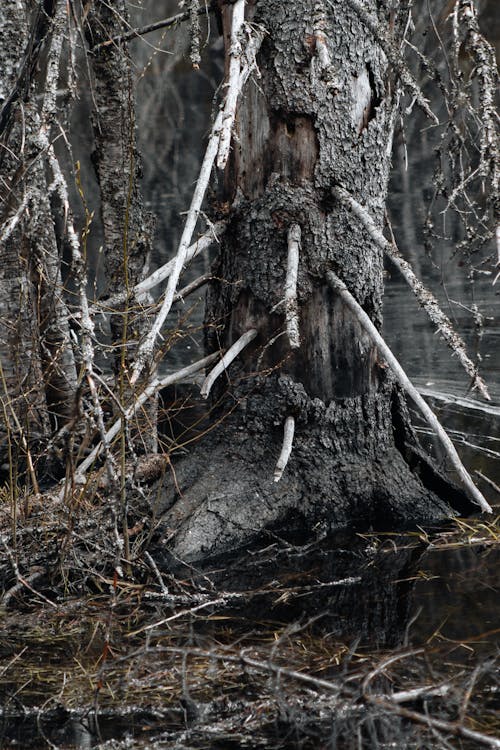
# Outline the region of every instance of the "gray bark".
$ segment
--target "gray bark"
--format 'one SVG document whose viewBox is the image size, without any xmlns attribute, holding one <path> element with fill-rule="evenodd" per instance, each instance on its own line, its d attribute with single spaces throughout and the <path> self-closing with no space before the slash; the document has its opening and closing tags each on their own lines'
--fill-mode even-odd
<svg viewBox="0 0 500 750">
<path fill-rule="evenodd" d="M 130 292 L 141 279 L 145 266 L 149 262 L 154 224 L 152 215 L 144 210 L 138 183 L 141 176 L 140 157 L 137 148 L 135 128 L 135 106 L 132 73 L 125 46 L 115 44 L 92 51 L 93 47 L 126 31 L 127 10 L 125 1 L 121 0 L 113 5 L 100 2 L 94 4 L 87 16 L 86 35 L 89 46 L 93 80 L 93 105 L 92 120 L 95 148 L 92 156 L 99 183 L 104 240 L 104 269 L 108 286 L 106 291 L 111 296 Z M 118 306 L 111 320 L 111 338 L 115 348 L 114 361 L 116 372 L 122 383 L 120 397 L 126 400 L 130 395 L 126 371 L 134 356 L 135 346 L 147 321 L 134 299 L 134 309 L 127 309 L 127 304 Z M 142 444 L 142 448 L 151 449 L 155 446 L 155 403 L 149 411 L 150 422 L 138 438 L 137 446 Z"/>
<path fill-rule="evenodd" d="M 68 317 L 62 285 L 59 256 L 50 204 L 44 163 L 45 150 L 40 140 L 41 127 L 51 125 L 41 120 L 37 102 L 34 96 L 36 63 L 42 48 L 47 49 L 53 31 L 48 13 L 56 7 L 47 5 L 47 13 L 37 14 L 29 31 L 27 10 L 22 2 L 7 2 L 0 15 L 1 37 L 0 68 L 7 73 L 2 78 L 0 93 L 2 104 L 2 150 L 0 156 L 3 178 L 0 188 L 2 236 L 0 282 L 0 318 L 1 362 L 5 381 L 2 388 L 4 403 L 11 402 L 6 412 L 12 427 L 22 428 L 27 439 L 36 440 L 38 450 L 54 429 L 67 421 L 73 411 L 77 378 L 72 348 L 70 343 Z M 55 91 L 57 83 L 55 79 L 52 83 Z"/>
<path fill-rule="evenodd" d="M 246 348 L 215 393 L 217 418 L 226 414 L 225 422 L 176 467 L 177 490 L 167 486 L 165 525 L 174 555 L 195 560 L 275 533 L 303 539 L 349 525 L 392 527 L 451 515 L 451 509 L 408 468 L 408 441 L 414 441 L 396 385 L 360 325 L 343 303 L 327 286 L 324 273 L 332 268 L 377 325 L 382 324 L 383 260 L 380 250 L 365 231 L 332 195 L 332 187 L 341 186 L 368 208 L 375 221 L 382 226 L 391 151 L 396 88 L 385 55 L 355 13 L 343 2 L 258 0 L 247 8 L 248 19 L 263 25 L 268 32 L 257 61 L 263 78 L 249 83 L 239 105 L 232 157 L 225 174 L 225 198 L 231 205 L 230 222 L 213 275 L 219 279 L 210 288 L 207 318 L 207 350 L 227 348 L 247 330 L 256 329 L 259 336 Z M 302 242 L 298 279 L 298 299 L 301 347 L 291 351 L 286 331 L 284 293 L 287 265 L 287 234 L 292 223 L 301 226 Z M 279 484 L 273 484 L 274 466 L 280 452 L 285 418 L 294 415 L 296 427 L 292 455 Z M 323 32 L 332 65 L 328 70 L 322 66 L 315 34 Z M 231 7 L 223 4 L 222 12 L 227 43 Z M 422 474 L 436 490 L 440 481 L 427 467 Z M 369 2 L 366 9 L 375 15 L 380 3 Z"/>
</svg>

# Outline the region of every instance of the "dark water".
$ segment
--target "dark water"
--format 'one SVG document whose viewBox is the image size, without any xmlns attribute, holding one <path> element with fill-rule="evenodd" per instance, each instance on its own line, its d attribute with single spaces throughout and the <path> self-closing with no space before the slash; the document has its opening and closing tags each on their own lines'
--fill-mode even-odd
<svg viewBox="0 0 500 750">
<path fill-rule="evenodd" d="M 386 692 L 406 690 L 426 684 L 451 686 L 445 701 L 410 705 L 453 722 L 464 708 L 467 726 L 500 737 L 500 690 L 498 682 L 500 525 L 499 495 L 483 477 L 500 484 L 500 365 L 499 288 L 491 287 L 492 276 L 465 272 L 449 243 L 438 247 L 439 264 L 425 255 L 417 223 L 424 213 L 422 192 L 415 188 L 427 179 L 420 157 L 422 145 L 416 140 L 406 173 L 401 152 L 395 150 L 390 212 L 401 249 L 437 295 L 473 353 L 482 354 L 481 369 L 493 399 L 489 405 L 470 392 L 467 378 L 395 272 L 388 267 L 385 307 L 385 336 L 413 381 L 429 398 L 490 503 L 495 506 L 495 519 L 470 519 L 441 530 L 418 530 L 406 536 L 379 536 L 339 540 L 322 550 L 273 549 L 248 582 L 248 592 L 239 600 L 221 601 L 220 590 L 229 590 L 230 580 L 222 578 L 214 590 L 193 572 L 179 588 L 167 581 L 170 599 L 154 582 L 136 585 L 102 580 L 101 590 L 83 598 L 34 607 L 28 595 L 23 612 L 3 611 L 0 638 L 0 747 L 122 748 L 353 747 L 370 748 L 479 747 L 475 742 L 448 734 L 418 733 L 399 717 L 380 710 L 372 715 L 368 699 L 363 699 L 362 683 L 382 660 L 399 653 L 402 659 L 387 674 Z M 196 177 L 200 148 L 221 70 L 218 49 L 207 46 L 205 69 L 196 75 L 183 60 L 181 38 L 171 57 L 137 46 L 140 109 L 138 123 L 142 141 L 146 201 L 158 217 L 155 264 L 171 256 L 182 227 L 181 213 L 189 206 L 189 187 Z M 182 340 L 164 366 L 171 370 L 201 355 L 202 292 Z M 276 665 L 329 682 L 342 681 L 340 696 L 333 702 L 324 686 L 306 685 L 271 669 Z M 183 613 L 193 592 L 200 596 L 200 610 Z M 209 258 L 203 258 L 189 272 L 194 276 L 207 271 Z M 423 445 L 433 449 L 433 439 L 420 424 Z M 473 304 L 483 313 L 484 327 L 475 326 Z M 165 17 L 177 9 L 177 3 L 161 3 Z M 259 666 L 250 667 L 242 658 L 252 658 Z M 149 41 L 159 43 L 161 33 Z"/>
</svg>

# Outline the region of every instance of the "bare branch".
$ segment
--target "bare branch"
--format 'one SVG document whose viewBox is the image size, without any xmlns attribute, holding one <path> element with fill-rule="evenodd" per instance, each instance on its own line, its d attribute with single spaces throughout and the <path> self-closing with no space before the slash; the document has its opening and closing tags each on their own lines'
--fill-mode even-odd
<svg viewBox="0 0 500 750">
<path fill-rule="evenodd" d="M 136 382 L 146 363 L 152 355 L 156 339 L 171 308 L 181 271 L 186 261 L 187 253 L 209 182 L 213 165 L 218 151 L 224 114 L 221 109 L 213 126 L 195 190 L 193 196 L 178 250 L 169 279 L 161 309 L 150 331 L 138 349 L 137 356 L 131 379 L 132 385 Z M 255 65 L 255 56 L 263 38 L 263 31 L 257 30 L 247 46 L 247 61 L 240 73 L 238 91 L 243 88 Z"/>
<path fill-rule="evenodd" d="M 229 156 L 232 130 L 236 111 L 236 107 L 239 91 L 239 82 L 241 70 L 241 57 L 242 51 L 240 37 L 244 21 L 245 9 L 245 0 L 237 0 L 232 9 L 232 21 L 230 39 L 229 62 L 229 69 L 226 94 L 217 161 L 218 169 L 224 170 Z"/>
<path fill-rule="evenodd" d="M 326 276 L 329 284 L 334 291 L 340 295 L 342 299 L 369 335 L 393 371 L 400 385 L 411 398 L 418 407 L 428 423 L 439 438 L 448 457 L 472 501 L 481 507 L 484 512 L 492 513 L 492 509 L 482 494 L 474 484 L 469 474 L 463 465 L 452 442 L 428 405 L 410 381 L 400 364 L 366 313 L 348 290 L 346 286 L 332 271 L 328 271 Z"/>
<path fill-rule="evenodd" d="M 198 240 L 187 248 L 184 266 L 211 246 L 214 242 L 218 242 L 227 225 L 226 221 L 221 220 L 212 225 Z M 157 286 L 163 281 L 168 278 L 174 269 L 176 258 L 174 257 L 136 285 L 131 289 L 131 297 L 139 298 L 148 291 Z M 106 310 L 113 310 L 113 308 L 125 302 L 127 298 L 127 292 L 122 292 L 102 301 L 100 305 L 105 306 Z"/>
<path fill-rule="evenodd" d="M 257 335 L 256 329 L 250 329 L 241 336 L 229 349 L 205 379 L 202 385 L 200 393 L 204 399 L 208 398 L 211 389 L 215 381 L 229 366 L 241 352 Z"/>
<path fill-rule="evenodd" d="M 216 358 L 218 354 L 212 354 L 176 372 L 160 378 L 156 377 L 149 382 L 147 386 L 135 401 L 126 411 L 123 417 L 125 421 L 130 420 L 137 412 L 142 405 L 155 393 L 159 390 L 173 384 L 181 381 L 200 371 L 213 362 Z M 102 440 L 91 452 L 87 457 L 77 468 L 76 478 L 81 481 L 87 471 L 99 455 L 103 447 Z M 122 418 L 118 418 L 114 423 L 106 432 L 105 438 L 109 445 L 119 432 L 122 422 Z"/>
<path fill-rule="evenodd" d="M 298 349 L 300 346 L 300 339 L 297 298 L 297 283 L 301 237 L 301 227 L 297 224 L 292 224 L 289 229 L 288 234 L 288 248 L 287 271 L 285 286 L 285 304 L 286 324 L 287 332 L 291 349 Z"/>
<path fill-rule="evenodd" d="M 468 356 L 465 343 L 454 329 L 450 320 L 441 309 L 436 298 L 422 283 L 415 274 L 409 263 L 401 255 L 397 247 L 383 236 L 382 230 L 378 229 L 367 210 L 360 204 L 344 189 L 337 187 L 332 191 L 343 203 L 347 205 L 361 222 L 374 242 L 381 248 L 396 266 L 422 306 L 451 350 L 455 353 L 463 368 L 472 379 L 473 387 L 478 389 L 481 394 L 487 401 L 491 400 L 486 384 L 479 374 L 476 366 Z"/>
</svg>

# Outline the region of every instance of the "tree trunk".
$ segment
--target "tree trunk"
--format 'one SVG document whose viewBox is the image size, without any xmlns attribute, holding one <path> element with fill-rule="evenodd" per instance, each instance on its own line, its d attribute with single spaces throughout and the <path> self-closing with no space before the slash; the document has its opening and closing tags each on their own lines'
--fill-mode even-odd
<svg viewBox="0 0 500 750">
<path fill-rule="evenodd" d="M 105 244 L 104 251 L 104 265 L 107 284 L 106 292 L 111 296 L 131 290 L 139 281 L 149 261 L 154 227 L 153 216 L 144 210 L 138 183 L 141 175 L 140 158 L 137 148 L 135 125 L 135 105 L 131 65 L 125 46 L 113 44 L 95 50 L 91 48 L 128 30 L 126 3 L 121 0 L 112 6 L 103 2 L 94 3 L 87 16 L 86 34 L 91 52 L 90 59 L 93 73 L 92 118 L 95 148 L 92 156 L 100 189 L 101 211 Z M 132 396 L 128 384 L 128 366 L 133 362 L 137 341 L 146 322 L 145 316 L 134 302 L 134 309 L 129 309 L 127 304 L 115 310 L 111 316 L 111 339 L 115 348 L 114 362 L 119 388 L 120 399 L 124 402 Z M 156 444 L 156 403 L 153 398 L 148 408 L 149 422 L 135 442 L 136 448 L 154 451 Z"/>
<path fill-rule="evenodd" d="M 240 99 L 232 155 L 225 177 L 224 200 L 230 204 L 230 224 L 221 247 L 208 300 L 207 350 L 226 348 L 252 328 L 259 333 L 228 370 L 216 393 L 218 418 L 226 413 L 225 422 L 176 467 L 177 490 L 167 491 L 165 524 L 175 555 L 193 560 L 275 534 L 302 541 L 347 526 L 390 528 L 449 516 L 453 511 L 410 470 L 406 460 L 412 435 L 397 387 L 360 324 L 327 285 L 324 274 L 333 269 L 378 327 L 382 321 L 383 256 L 356 219 L 332 196 L 332 188 L 340 185 L 366 206 L 379 227 L 383 222 L 396 102 L 395 85 L 385 55 L 347 2 L 258 0 L 247 7 L 247 20 L 264 25 L 267 33 L 257 61 L 262 78 L 250 82 Z M 296 224 L 301 231 L 298 283 L 300 347 L 292 350 L 286 328 L 285 282 L 287 273 L 287 233 Z M 273 483 L 273 472 L 282 445 L 284 420 L 291 415 L 296 420 L 292 455 L 279 483 Z M 222 6 L 226 50 L 233 6 Z M 436 488 L 440 480 L 430 471 L 427 482 Z M 366 10 L 375 15 L 380 4 L 370 1 Z"/>
<path fill-rule="evenodd" d="M 11 1 L 0 13 L 1 41 L 1 69 L 7 74 L 3 77 L 1 125 L 2 148 L 0 157 L 3 179 L 0 191 L 2 204 L 1 217 L 0 326 L 2 381 L 5 425 L 16 434 L 16 440 L 26 452 L 31 441 L 35 446 L 37 455 L 50 436 L 67 421 L 75 408 L 77 376 L 69 334 L 68 312 L 64 298 L 58 252 L 44 163 L 50 135 L 50 122 L 42 121 L 34 93 L 36 72 L 41 51 L 49 48 L 52 36 L 52 14 L 56 12 L 56 3 L 52 3 L 35 15 L 29 35 L 27 11 L 23 3 Z M 42 84 L 43 98 L 52 94 L 44 89 Z M 52 82 L 55 92 L 56 79 Z"/>
</svg>

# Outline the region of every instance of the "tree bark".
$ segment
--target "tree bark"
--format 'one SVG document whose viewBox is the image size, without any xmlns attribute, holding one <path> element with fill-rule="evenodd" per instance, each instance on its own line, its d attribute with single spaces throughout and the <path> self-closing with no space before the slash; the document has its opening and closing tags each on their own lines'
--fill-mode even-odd
<svg viewBox="0 0 500 750">
<path fill-rule="evenodd" d="M 37 454 L 52 434 L 67 421 L 75 408 L 77 376 L 69 332 L 68 311 L 64 297 L 59 255 L 50 203 L 45 164 L 46 150 L 49 144 L 52 112 L 40 110 L 34 95 L 37 62 L 42 50 L 50 49 L 57 3 L 49 3 L 35 15 L 29 34 L 27 10 L 22 2 L 7 2 L 0 15 L 2 70 L 6 71 L 2 88 L 2 148 L 0 158 L 4 178 L 0 190 L 2 206 L 0 223 L 2 227 L 0 316 L 1 360 L 3 373 L 2 396 L 5 406 L 5 423 L 17 433 L 22 432 L 23 451 L 31 441 L 35 443 Z M 41 76 L 43 97 L 53 97 L 54 108 L 58 76 L 58 57 L 48 92 L 46 77 Z M 54 32 L 62 35 L 64 29 L 60 28 Z M 64 13 L 59 12 L 59 17 L 64 21 Z"/>
<path fill-rule="evenodd" d="M 92 115 L 95 149 L 92 155 L 100 190 L 102 219 L 104 236 L 104 265 L 107 284 L 106 292 L 111 296 L 130 291 L 140 280 L 150 256 L 154 226 L 153 216 L 144 209 L 138 185 L 141 174 L 140 158 L 137 147 L 135 117 L 135 104 L 131 68 L 125 45 L 116 44 L 92 50 L 98 45 L 126 31 L 128 17 L 126 3 L 122 0 L 112 5 L 102 2 L 95 3 L 87 15 L 86 32 L 93 76 Z M 111 313 L 111 340 L 115 348 L 114 365 L 120 392 L 120 398 L 124 403 L 132 396 L 128 383 L 128 366 L 133 361 L 136 344 L 146 322 L 145 316 L 134 301 L 134 309 L 129 309 L 127 302 Z M 148 408 L 149 422 L 136 441 L 136 448 L 152 450 L 156 447 L 156 404 L 153 398 Z"/>
<path fill-rule="evenodd" d="M 247 6 L 247 20 L 263 25 L 267 32 L 258 60 L 261 80 L 249 82 L 239 104 L 231 161 L 225 173 L 224 200 L 230 204 L 230 223 L 221 247 L 208 300 L 207 350 L 227 348 L 250 328 L 259 334 L 230 368 L 215 394 L 218 415 L 228 414 L 223 424 L 175 470 L 180 497 L 167 490 L 165 523 L 175 555 L 193 560 L 276 533 L 286 538 L 305 539 L 345 526 L 390 528 L 449 516 L 453 511 L 436 493 L 440 480 L 432 470 L 423 469 L 424 483 L 406 463 L 414 440 L 398 388 L 372 343 L 342 300 L 329 289 L 324 276 L 331 268 L 345 284 L 378 327 L 382 322 L 383 260 L 381 252 L 363 228 L 332 195 L 332 187 L 341 186 L 367 207 L 375 223 L 382 225 L 390 164 L 396 95 L 395 83 L 384 53 L 347 2 L 259 0 Z M 300 227 L 301 241 L 297 289 L 301 347 L 292 350 L 286 331 L 285 285 L 287 273 L 288 233 L 293 224 Z M 291 415 L 295 420 L 294 448 L 281 480 L 273 485 L 273 470 L 281 448 L 284 422 Z M 222 5 L 226 45 L 231 21 L 231 6 Z M 365 10 L 385 21 L 379 4 L 371 1 Z"/>
</svg>

